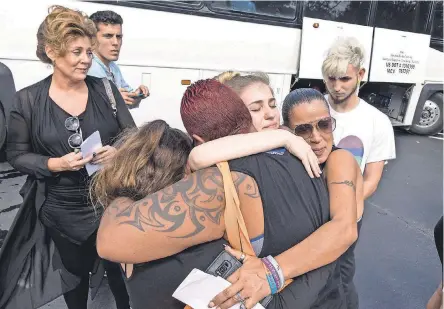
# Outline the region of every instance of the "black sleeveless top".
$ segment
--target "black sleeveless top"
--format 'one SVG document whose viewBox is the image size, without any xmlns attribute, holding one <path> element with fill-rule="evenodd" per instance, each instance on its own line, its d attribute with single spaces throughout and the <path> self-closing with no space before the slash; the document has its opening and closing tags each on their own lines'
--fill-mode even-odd
<svg viewBox="0 0 444 309">
<path fill-rule="evenodd" d="M 343 148 L 339 148 L 333 145 L 330 154 L 335 151 Z M 326 160 L 325 162 L 320 164 L 321 170 L 324 170 L 326 164 Z"/>
<path fill-rule="evenodd" d="M 134 265 L 132 276 L 124 281 L 130 298 L 132 309 L 183 309 L 185 305 L 171 296 L 175 290 L 195 267 L 203 271 L 210 265 L 220 252 L 224 250 L 223 244 L 229 244 L 223 239 L 192 247 L 176 255 L 147 263 L 139 264 Z"/>
<path fill-rule="evenodd" d="M 240 172 L 254 178 L 259 188 L 263 206 L 264 216 L 264 243 L 259 257 L 270 255 L 275 256 L 287 250 L 301 242 L 328 221 L 330 217 L 328 192 L 323 178 L 310 179 L 302 163 L 283 148 L 272 151 L 230 161 L 231 170 Z M 272 301 L 266 308 L 321 308 L 326 309 L 343 308 L 345 304 L 340 279 L 339 263 L 335 262 L 298 277 L 280 293 L 274 296 Z"/>
<path fill-rule="evenodd" d="M 263 203 L 265 223 L 264 227 L 265 241 L 260 256 L 271 255 L 275 256 L 292 247 L 304 239 L 329 220 L 329 203 L 327 190 L 323 179 L 310 179 L 301 162 L 283 149 L 278 149 L 270 152 L 234 160 L 230 162 L 230 170 L 241 172 L 254 178 L 258 185 Z M 131 300 L 132 309 L 156 309 L 171 308 L 183 309 L 184 305 L 170 296 L 194 267 L 204 271 L 223 249 L 222 244 L 227 242 L 222 239 L 193 247 L 174 256 L 143 264 L 135 265 L 132 275 L 126 282 L 127 289 Z M 266 307 L 271 309 L 298 308 L 341 308 L 342 296 L 339 273 L 336 262 L 300 276 L 282 292 L 274 296 L 272 302 Z"/>
</svg>

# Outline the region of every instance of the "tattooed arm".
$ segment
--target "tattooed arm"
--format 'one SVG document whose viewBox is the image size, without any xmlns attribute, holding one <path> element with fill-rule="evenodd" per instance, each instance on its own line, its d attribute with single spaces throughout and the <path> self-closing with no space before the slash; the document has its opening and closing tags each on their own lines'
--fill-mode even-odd
<svg viewBox="0 0 444 309">
<path fill-rule="evenodd" d="M 349 152 L 344 150 L 338 150 L 330 154 L 327 161 L 325 174 L 329 191 L 331 220 L 320 227 L 305 239 L 286 251 L 274 257 L 282 269 L 285 279 L 294 279 L 274 300 L 267 308 L 309 308 L 316 307 L 316 302 L 321 300 L 319 296 L 334 271 L 338 259 L 357 238 L 356 210 L 357 206 L 357 184 L 358 182 L 362 201 L 362 176 L 357 162 Z M 238 291 L 246 301 L 247 308 L 251 308 L 262 299 L 271 293 L 269 285 L 264 274 L 262 262 L 257 258 L 247 257 L 241 268 L 228 278 L 232 285 L 214 297 L 212 301 L 214 305 L 224 309 L 229 308 L 237 301 L 235 296 Z M 242 252 L 231 251 L 232 254 L 239 258 Z"/>
<path fill-rule="evenodd" d="M 330 204 L 330 212 L 331 220 L 323 225 L 308 237 L 294 247 L 275 257 L 282 268 L 285 278 L 293 278 L 328 264 L 338 259 L 357 239 L 357 190 L 356 185 L 359 181 L 359 191 L 362 191 L 362 177 L 357 163 L 352 154 L 345 150 L 338 150 L 331 153 L 327 161 L 325 172 L 329 192 Z M 362 192 L 358 192 L 361 196 L 362 200 Z"/>
<path fill-rule="evenodd" d="M 208 168 L 187 176 L 178 182 L 166 188 L 135 202 L 127 198 L 119 198 L 112 202 L 107 208 L 102 218 L 97 237 L 97 249 L 100 256 L 108 260 L 123 263 L 136 263 L 147 262 L 175 254 L 195 245 L 222 238 L 225 230 L 224 219 L 225 200 L 221 172 L 216 168 Z M 238 186 L 244 182 L 252 181 L 252 178 L 240 173 L 232 172 L 234 182 Z"/>
</svg>

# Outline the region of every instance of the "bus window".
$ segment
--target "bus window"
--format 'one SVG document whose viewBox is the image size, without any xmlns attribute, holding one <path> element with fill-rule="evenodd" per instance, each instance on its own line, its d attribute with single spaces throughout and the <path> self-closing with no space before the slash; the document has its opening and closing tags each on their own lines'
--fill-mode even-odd
<svg viewBox="0 0 444 309">
<path fill-rule="evenodd" d="M 375 17 L 375 26 L 377 27 L 419 33 L 426 33 L 426 24 L 431 5 L 431 1 L 414 1 L 405 0 L 401 1 L 377 1 L 377 9 Z"/>
<path fill-rule="evenodd" d="M 434 14 L 432 30 L 431 35 L 433 39 L 443 40 L 443 2 L 439 1 L 437 1 L 434 10 Z"/>
<path fill-rule="evenodd" d="M 306 1 L 304 8 L 304 16 L 314 18 L 316 18 L 333 21 L 363 25 L 367 25 L 370 9 L 371 1 Z"/>
<path fill-rule="evenodd" d="M 161 6 L 177 8 L 190 9 L 199 9 L 203 7 L 203 3 L 200 1 L 170 1 L 172 0 L 166 1 L 159 1 L 143 0 L 140 0 L 136 1 L 126 1 L 130 3 L 145 4 L 157 5 Z M 123 1 L 118 1 L 121 2 Z"/>
<path fill-rule="evenodd" d="M 291 20 L 295 20 L 296 16 L 296 11 L 297 1 L 209 1 L 208 4 L 209 8 L 215 11 L 226 11 L 244 13 L 249 13 L 273 17 L 277 17 L 282 19 Z"/>
</svg>

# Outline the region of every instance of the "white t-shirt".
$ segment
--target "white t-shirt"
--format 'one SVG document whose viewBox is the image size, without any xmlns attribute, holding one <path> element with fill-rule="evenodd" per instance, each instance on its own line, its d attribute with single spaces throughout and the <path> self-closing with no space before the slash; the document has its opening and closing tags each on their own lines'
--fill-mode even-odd
<svg viewBox="0 0 444 309">
<path fill-rule="evenodd" d="M 333 132 L 335 145 L 340 148 L 347 149 L 354 155 L 360 166 L 362 174 L 367 163 L 389 160 L 396 158 L 394 132 L 390 121 L 388 117 L 376 108 L 361 99 L 359 103 L 353 110 L 343 113 L 337 112 L 330 107 L 331 116 L 336 119 L 336 130 Z"/>
</svg>

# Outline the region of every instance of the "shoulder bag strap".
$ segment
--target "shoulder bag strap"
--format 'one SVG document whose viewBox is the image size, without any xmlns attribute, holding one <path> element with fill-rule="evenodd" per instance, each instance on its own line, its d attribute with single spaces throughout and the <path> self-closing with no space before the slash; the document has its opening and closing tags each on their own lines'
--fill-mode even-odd
<svg viewBox="0 0 444 309">
<path fill-rule="evenodd" d="M 224 185 L 226 203 L 225 216 L 225 224 L 229 243 L 233 248 L 243 252 L 248 255 L 252 256 L 256 256 L 256 255 L 250 241 L 243 216 L 240 209 L 240 204 L 238 196 L 227 161 L 216 164 L 222 174 Z M 292 279 L 287 279 L 280 291 L 293 281 Z"/>
<path fill-rule="evenodd" d="M 115 118 L 117 114 L 117 112 L 116 103 L 114 95 L 111 87 L 110 82 L 106 77 L 101 79 L 104 85 L 106 92 L 110 102 L 111 107 L 113 110 L 113 114 Z"/>
<path fill-rule="evenodd" d="M 222 175 L 224 187 L 226 204 L 225 209 L 224 217 L 227 235 L 230 246 L 237 250 L 241 251 L 250 256 L 256 256 L 256 255 L 250 241 L 243 216 L 240 209 L 240 204 L 238 196 L 231 174 L 229 166 L 227 162 L 223 162 L 216 164 Z M 285 281 L 284 285 L 281 290 L 282 290 L 294 280 L 290 279 Z M 194 309 L 187 305 L 186 304 L 185 309 Z"/>
<path fill-rule="evenodd" d="M 226 231 L 229 243 L 234 249 L 239 250 L 249 255 L 255 256 L 255 254 L 252 246 L 250 240 L 243 216 L 240 209 L 240 204 L 238 196 L 231 174 L 229 166 L 227 162 L 222 162 L 217 164 L 218 167 L 222 174 L 224 186 L 226 204 L 225 209 L 225 218 Z"/>
</svg>

